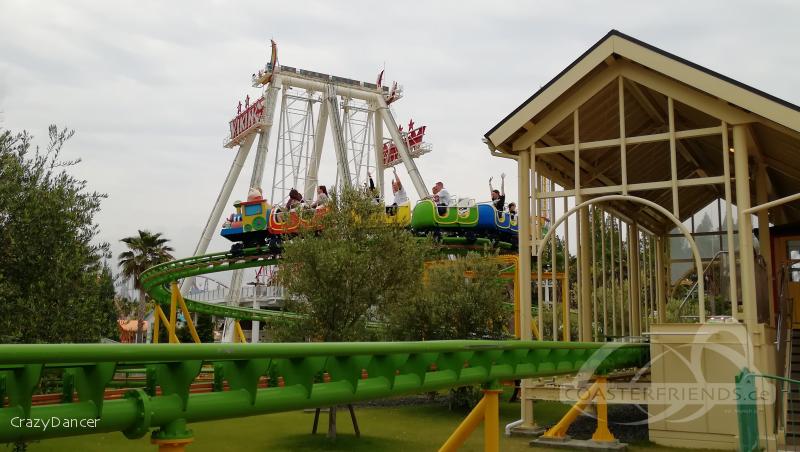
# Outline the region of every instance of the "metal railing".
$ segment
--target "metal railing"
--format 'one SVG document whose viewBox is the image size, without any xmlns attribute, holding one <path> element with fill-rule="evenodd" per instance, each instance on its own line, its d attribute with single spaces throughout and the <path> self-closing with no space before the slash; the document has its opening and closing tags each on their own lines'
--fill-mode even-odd
<svg viewBox="0 0 800 452">
<path fill-rule="evenodd" d="M 729 253 L 727 250 L 720 250 L 715 254 L 705 267 L 703 271 L 702 275 L 698 275 L 698 279 L 691 287 L 678 307 L 677 312 L 677 316 L 681 317 L 684 307 L 687 302 L 691 296 L 697 289 L 699 282 L 700 278 L 704 278 L 706 273 L 713 265 L 718 259 L 721 255 Z"/>
<path fill-rule="evenodd" d="M 284 299 L 288 297 L 285 290 L 282 286 L 262 286 L 260 287 L 242 287 L 241 290 L 240 300 L 244 301 L 253 299 L 262 300 Z M 230 288 L 221 287 L 216 289 L 212 290 L 193 293 L 190 295 L 192 299 L 199 301 L 213 301 L 217 300 L 223 303 L 230 291 Z"/>
<path fill-rule="evenodd" d="M 737 419 L 739 434 L 739 450 L 749 452 L 765 450 L 770 451 L 800 450 L 800 421 L 796 423 L 787 418 L 784 423 L 779 416 L 773 416 L 772 423 L 767 415 L 769 411 L 770 401 L 767 397 L 775 397 L 775 403 L 771 406 L 776 406 L 778 401 L 786 398 L 787 402 L 788 413 L 794 412 L 795 405 L 800 404 L 800 381 L 779 376 L 753 373 L 744 367 L 735 378 L 735 387 Z M 759 389 L 756 384 L 756 378 L 762 379 L 765 384 Z M 766 383 L 774 384 L 774 391 L 770 391 Z"/>
</svg>

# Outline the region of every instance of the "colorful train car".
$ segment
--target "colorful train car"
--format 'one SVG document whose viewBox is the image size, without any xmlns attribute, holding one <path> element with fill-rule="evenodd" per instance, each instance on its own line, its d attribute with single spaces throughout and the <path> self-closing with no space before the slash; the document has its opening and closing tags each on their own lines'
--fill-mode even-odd
<svg viewBox="0 0 800 452">
<path fill-rule="evenodd" d="M 394 224 L 402 226 L 409 226 L 411 222 L 411 208 L 410 204 L 402 204 L 395 207 L 387 207 L 385 219 L 386 223 L 390 224 Z"/>
<path fill-rule="evenodd" d="M 422 200 L 416 204 L 411 216 L 411 229 L 418 234 L 426 234 L 431 233 L 436 236 L 459 237 L 465 237 L 467 241 L 481 238 L 512 243 L 516 243 L 518 231 L 517 217 L 504 212 L 498 212 L 491 203 L 465 206 L 437 206 L 430 200 Z"/>
<path fill-rule="evenodd" d="M 318 229 L 322 227 L 322 218 L 328 210 L 324 207 L 295 209 L 290 211 L 281 210 L 272 206 L 260 197 L 249 197 L 248 201 L 237 201 L 233 206 L 237 210 L 226 219 L 219 235 L 235 243 L 230 250 L 235 254 L 246 248 L 261 246 L 268 246 L 273 249 L 277 249 L 284 238 L 298 233 L 302 229 Z M 410 203 L 388 208 L 384 217 L 386 223 L 408 227 L 411 221 L 411 210 Z"/>
<path fill-rule="evenodd" d="M 444 243 L 459 243 L 463 245 L 473 245 L 477 243 L 503 244 L 507 249 L 516 247 L 518 231 L 518 222 L 517 217 L 506 212 L 498 212 L 491 203 L 474 204 L 466 206 L 438 206 L 430 200 L 421 200 L 413 208 L 408 204 L 386 208 L 385 223 L 408 227 L 417 235 L 432 234 Z M 282 240 L 307 228 L 318 229 L 322 227 L 321 219 L 328 210 L 324 208 L 311 209 L 304 208 L 288 211 L 274 208 L 261 197 L 251 197 L 246 201 L 237 201 L 234 205 L 236 212 L 230 215 L 221 231 L 221 236 L 235 243 L 230 250 L 236 254 L 246 248 L 265 246 L 277 251 Z"/>
<path fill-rule="evenodd" d="M 268 215 L 271 206 L 262 198 L 258 198 L 246 201 L 237 201 L 234 205 L 236 212 L 230 215 L 223 225 L 220 235 L 229 240 L 243 244 L 244 247 L 255 246 L 264 243 L 270 234 L 268 228 Z"/>
</svg>

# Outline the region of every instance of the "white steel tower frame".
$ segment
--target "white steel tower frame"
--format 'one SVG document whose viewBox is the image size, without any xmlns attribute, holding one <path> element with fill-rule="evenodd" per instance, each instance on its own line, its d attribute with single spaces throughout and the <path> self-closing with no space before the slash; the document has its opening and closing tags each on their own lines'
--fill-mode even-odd
<svg viewBox="0 0 800 452">
<path fill-rule="evenodd" d="M 281 110 L 273 172 L 273 183 L 269 200 L 274 203 L 280 203 L 288 198 L 289 192 L 292 188 L 303 188 L 308 172 L 308 166 L 315 141 L 315 130 L 313 110 L 313 104 L 319 101 L 310 91 L 299 94 L 290 89 L 284 89 L 282 95 Z"/>
<path fill-rule="evenodd" d="M 383 197 L 384 156 L 383 151 L 384 131 L 388 130 L 390 137 L 419 197 L 428 198 L 429 193 L 387 104 L 399 98 L 400 93 L 382 86 L 278 65 L 273 45 L 273 59 L 266 69 L 253 76 L 253 86 L 263 89 L 264 112 L 253 126 L 239 136 L 226 138 L 226 147 L 238 146 L 238 150 L 210 214 L 194 252 L 195 256 L 205 254 L 212 237 L 218 229 L 226 206 L 256 137 L 258 141 L 256 155 L 249 187 L 263 188 L 263 176 L 279 92 L 282 88 L 280 120 L 270 201 L 274 204 L 285 200 L 291 187 L 302 191 L 305 198 L 312 199 L 319 179 L 319 169 L 326 132 L 329 126 L 336 156 L 338 181 L 343 185 L 356 186 L 365 179 L 368 171 L 373 173 L 377 188 Z M 242 270 L 235 270 L 233 275 L 226 303 L 238 306 L 241 298 Z M 227 319 L 223 341 L 231 341 L 233 331 L 231 319 Z M 186 295 L 192 286 L 194 278 L 189 276 L 182 282 L 181 291 Z M 258 331 L 258 322 L 253 322 L 253 331 Z M 252 341 L 258 341 L 258 333 L 252 335 Z M 316 121 L 314 117 L 315 104 L 317 108 Z"/>
</svg>

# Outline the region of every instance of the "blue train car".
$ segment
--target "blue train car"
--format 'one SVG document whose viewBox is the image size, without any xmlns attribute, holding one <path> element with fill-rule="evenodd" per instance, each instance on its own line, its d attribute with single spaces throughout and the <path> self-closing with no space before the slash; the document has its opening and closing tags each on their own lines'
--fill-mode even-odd
<svg viewBox="0 0 800 452">
<path fill-rule="evenodd" d="M 516 240 L 518 233 L 518 220 L 516 215 L 512 215 L 507 212 L 498 212 L 491 203 L 482 203 L 477 205 L 478 213 L 478 222 L 476 229 L 489 235 L 495 235 L 507 240 Z"/>
<path fill-rule="evenodd" d="M 497 242 L 501 241 L 516 244 L 518 232 L 518 224 L 516 216 L 512 216 L 506 212 L 498 212 L 491 203 L 485 203 L 469 206 L 459 207 L 455 206 L 447 207 L 437 207 L 429 200 L 421 200 L 415 207 L 412 214 L 411 225 L 415 232 L 424 234 L 432 233 L 438 236 L 461 237 L 474 240 L 478 238 L 484 238 Z"/>
</svg>

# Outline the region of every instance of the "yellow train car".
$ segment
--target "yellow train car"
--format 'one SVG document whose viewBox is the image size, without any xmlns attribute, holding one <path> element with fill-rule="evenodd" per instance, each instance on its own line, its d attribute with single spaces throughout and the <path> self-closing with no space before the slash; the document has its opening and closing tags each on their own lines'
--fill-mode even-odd
<svg viewBox="0 0 800 452">
<path fill-rule="evenodd" d="M 411 222 L 411 208 L 410 204 L 403 204 L 396 207 L 387 207 L 385 219 L 388 224 L 395 224 L 403 226 L 408 226 Z"/>
</svg>

